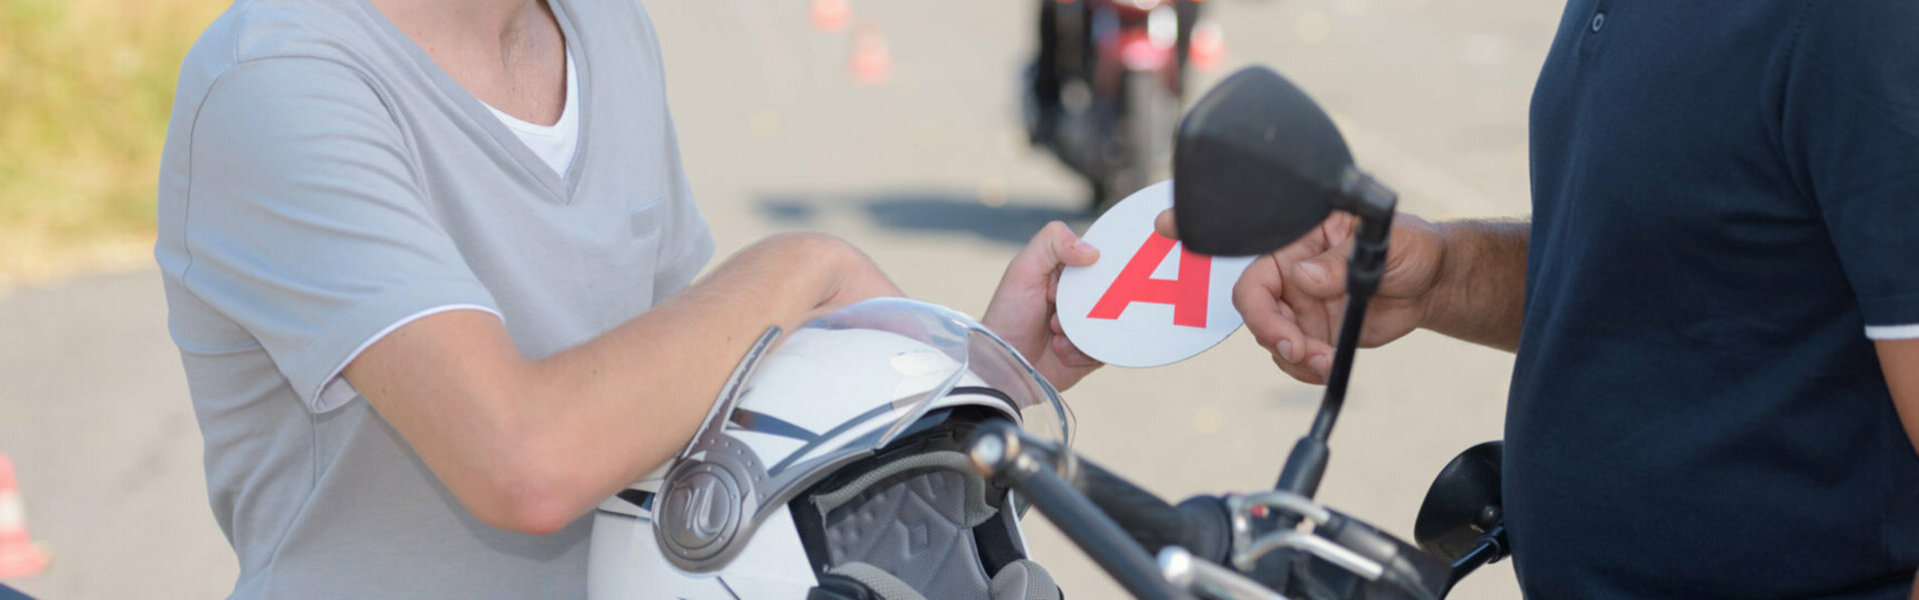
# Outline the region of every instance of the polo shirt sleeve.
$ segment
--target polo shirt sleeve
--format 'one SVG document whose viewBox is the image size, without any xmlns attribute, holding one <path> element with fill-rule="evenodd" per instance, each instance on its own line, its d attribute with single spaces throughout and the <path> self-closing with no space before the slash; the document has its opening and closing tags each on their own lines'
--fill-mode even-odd
<svg viewBox="0 0 1919 600">
<path fill-rule="evenodd" d="M 1798 185 L 1816 199 L 1834 245 L 1864 316 L 1868 335 L 1875 338 L 1919 337 L 1919 35 L 1914 35 L 1913 24 L 1919 22 L 1919 3 L 1889 0 L 1806 3 L 1793 53 L 1785 57 L 1781 136 L 1786 159 L 1794 165 Z"/>
<path fill-rule="evenodd" d="M 256 339 L 300 398 L 316 413 L 334 409 L 354 395 L 321 392 L 355 354 L 399 323 L 449 307 L 469 307 L 499 314 L 495 301 L 470 269 L 426 202 L 409 143 L 379 95 L 357 70 L 322 59 L 274 58 L 239 64 L 219 76 L 193 119 L 185 234 L 188 265 L 180 278 L 184 287 Z"/>
</svg>

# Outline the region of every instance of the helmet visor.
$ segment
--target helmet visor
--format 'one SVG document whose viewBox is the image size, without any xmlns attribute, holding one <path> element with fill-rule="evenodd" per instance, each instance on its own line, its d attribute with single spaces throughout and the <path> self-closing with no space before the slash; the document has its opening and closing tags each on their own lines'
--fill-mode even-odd
<svg viewBox="0 0 1919 600">
<path fill-rule="evenodd" d="M 934 356 L 916 357 L 906 353 L 893 357 L 895 369 L 912 375 L 896 397 L 896 418 L 882 429 L 873 447 L 885 447 L 948 395 L 972 393 L 1001 397 L 1021 416 L 1022 426 L 1031 434 L 1067 447 L 1070 443 L 1071 415 L 1057 391 L 1010 345 L 967 315 L 934 304 L 901 298 L 880 298 L 860 302 L 810 322 L 801 329 L 847 330 L 860 329 L 888 332 L 924 344 Z"/>
</svg>

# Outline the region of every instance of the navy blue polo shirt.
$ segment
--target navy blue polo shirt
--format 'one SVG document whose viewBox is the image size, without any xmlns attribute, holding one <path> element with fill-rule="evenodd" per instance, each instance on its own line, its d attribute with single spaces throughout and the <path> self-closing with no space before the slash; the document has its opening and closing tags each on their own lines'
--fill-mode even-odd
<svg viewBox="0 0 1919 600">
<path fill-rule="evenodd" d="M 1919 1 L 1572 0 L 1537 82 L 1530 118 L 1533 208 L 1524 327 L 1510 393 L 1505 503 L 1519 581 L 1532 598 L 1906 598 L 1919 565 L 1919 459 L 1895 412 L 1868 332 L 1894 338 L 1919 320 Z"/>
</svg>

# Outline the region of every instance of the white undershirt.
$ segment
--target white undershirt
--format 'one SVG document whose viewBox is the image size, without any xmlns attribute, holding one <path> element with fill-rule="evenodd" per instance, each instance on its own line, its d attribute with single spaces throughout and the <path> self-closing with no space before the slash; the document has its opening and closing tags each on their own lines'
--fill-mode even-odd
<svg viewBox="0 0 1919 600">
<path fill-rule="evenodd" d="M 566 95 L 561 116 L 552 126 L 543 126 L 520 120 L 487 104 L 487 108 L 535 154 L 563 179 L 576 152 L 579 130 L 576 73 L 569 51 L 566 57 Z M 365 341 L 342 361 L 316 392 L 318 410 L 329 410 L 344 404 L 358 395 L 357 391 L 341 374 L 346 366 L 375 342 L 402 326 L 430 315 L 453 310 L 478 310 L 501 316 L 491 308 L 475 305 L 455 304 L 429 308 L 396 321 Z"/>
<path fill-rule="evenodd" d="M 577 88 L 574 64 L 568 51 L 566 58 L 565 99 L 562 113 L 554 125 L 544 126 L 524 121 L 488 105 L 487 108 L 535 154 L 558 174 L 564 178 L 576 151 L 579 134 Z"/>
</svg>

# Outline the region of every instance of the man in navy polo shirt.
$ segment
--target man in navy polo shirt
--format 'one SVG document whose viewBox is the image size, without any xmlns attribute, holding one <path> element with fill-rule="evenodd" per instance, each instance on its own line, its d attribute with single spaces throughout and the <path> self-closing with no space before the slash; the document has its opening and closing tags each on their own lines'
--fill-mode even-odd
<svg viewBox="0 0 1919 600">
<path fill-rule="evenodd" d="M 1919 2 L 1711 2 L 1570 1 L 1537 84 L 1531 108 L 1532 223 L 1462 222 L 1431 224 L 1406 214 L 1395 227 L 1390 267 L 1361 343 L 1381 345 L 1418 327 L 1517 352 L 1506 430 L 1506 514 L 1520 584 L 1534 598 L 1919 598 L 1919 343 Z M 1254 264 L 1235 293 L 1247 323 L 1283 370 L 1304 381 L 1319 382 L 1329 363 L 1352 221 L 1336 217 L 1308 238 Z"/>
</svg>

